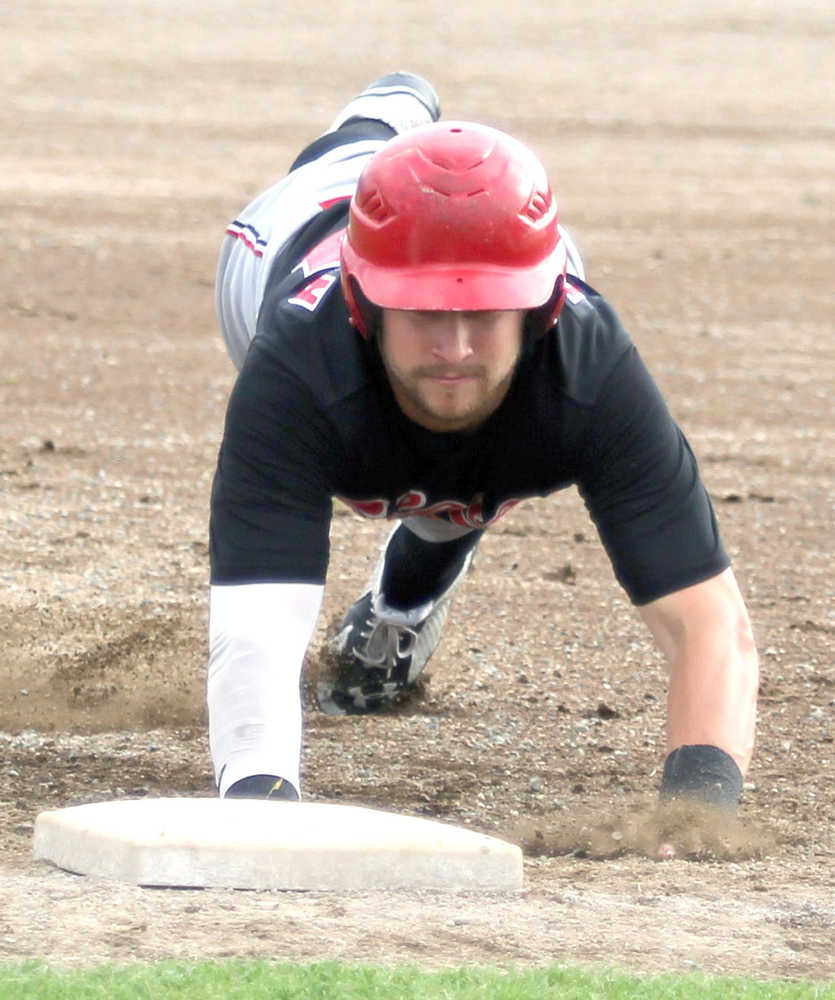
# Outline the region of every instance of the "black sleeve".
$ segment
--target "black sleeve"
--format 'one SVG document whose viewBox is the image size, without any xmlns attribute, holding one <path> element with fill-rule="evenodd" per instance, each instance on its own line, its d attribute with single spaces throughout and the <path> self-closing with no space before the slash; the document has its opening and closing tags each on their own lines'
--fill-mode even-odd
<svg viewBox="0 0 835 1000">
<path fill-rule="evenodd" d="M 711 578 L 728 567 L 729 561 L 722 545 L 713 508 L 699 474 L 696 459 L 634 346 L 629 346 L 605 381 L 590 419 L 580 464 L 579 489 L 611 560 L 617 578 L 634 604 L 645 604 L 664 595 Z"/>
<path fill-rule="evenodd" d="M 321 136 L 308 145 L 295 159 L 290 168 L 290 172 L 315 160 L 339 145 L 369 139 L 378 139 L 387 140 L 397 134 L 395 130 L 381 121 L 373 119 L 352 119 L 345 123 L 335 132 L 329 132 Z"/>
<path fill-rule="evenodd" d="M 326 468 L 335 443 L 326 422 L 313 405 L 309 390 L 277 361 L 273 353 L 256 337 L 230 397 L 212 493 L 210 528 L 211 582 L 215 584 L 266 582 L 324 583 L 328 560 L 328 540 L 332 506 L 330 480 Z"/>
</svg>

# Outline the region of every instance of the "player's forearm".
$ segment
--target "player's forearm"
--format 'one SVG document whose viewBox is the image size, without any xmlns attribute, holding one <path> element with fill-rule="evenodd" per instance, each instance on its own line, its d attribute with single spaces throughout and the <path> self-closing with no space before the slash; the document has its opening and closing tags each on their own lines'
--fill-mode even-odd
<svg viewBox="0 0 835 1000">
<path fill-rule="evenodd" d="M 705 745 L 718 747 L 730 755 L 744 774 L 749 766 L 754 746 L 758 681 L 758 658 L 749 629 L 733 636 L 699 636 L 684 644 L 672 663 L 668 703 L 667 752 L 684 745 Z"/>
<path fill-rule="evenodd" d="M 208 701 L 211 752 L 222 794 L 236 779 L 257 773 L 277 774 L 297 787 L 301 733 L 299 678 L 303 658 L 318 615 L 323 589 L 319 584 L 264 584 L 212 587 L 210 606 Z"/>
<path fill-rule="evenodd" d="M 732 571 L 728 569 L 712 579 L 662 598 L 641 609 L 641 614 L 670 664 L 670 684 L 668 702 L 668 751 L 684 745 L 705 745 L 718 747 L 730 755 L 744 773 L 750 761 L 754 742 L 758 680 L 758 659 L 748 614 Z"/>
</svg>

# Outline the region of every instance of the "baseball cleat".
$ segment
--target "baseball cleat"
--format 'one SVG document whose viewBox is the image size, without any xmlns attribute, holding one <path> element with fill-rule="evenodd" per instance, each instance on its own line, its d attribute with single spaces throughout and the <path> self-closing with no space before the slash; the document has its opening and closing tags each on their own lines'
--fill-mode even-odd
<svg viewBox="0 0 835 1000">
<path fill-rule="evenodd" d="M 353 119 L 370 119 L 382 121 L 399 133 L 414 127 L 437 121 L 440 117 L 440 101 L 431 83 L 416 75 L 401 70 L 386 75 L 370 84 L 342 110 L 329 129 L 331 133 Z"/>
<path fill-rule="evenodd" d="M 369 589 L 347 611 L 334 637 L 330 640 L 317 685 L 317 697 L 321 710 L 329 715 L 365 714 L 391 705 L 403 692 L 414 688 L 429 659 L 437 648 L 453 596 L 470 567 L 474 553 L 470 549 L 463 560 L 460 570 L 447 588 L 437 597 L 414 609 L 402 611 L 388 607 L 380 589 L 385 555 L 380 559 Z"/>
</svg>

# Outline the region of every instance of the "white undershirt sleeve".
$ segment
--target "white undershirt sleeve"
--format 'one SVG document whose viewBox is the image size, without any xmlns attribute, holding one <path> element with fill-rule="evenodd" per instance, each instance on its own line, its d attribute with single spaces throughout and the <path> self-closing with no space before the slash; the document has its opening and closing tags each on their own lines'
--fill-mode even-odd
<svg viewBox="0 0 835 1000">
<path fill-rule="evenodd" d="M 300 791 L 299 774 L 302 720 L 300 692 L 301 665 L 320 610 L 324 589 L 321 584 L 261 583 L 210 587 L 209 656 L 207 697 L 211 754 L 221 797 L 238 779 L 254 774 L 274 774 L 290 782 Z"/>
</svg>

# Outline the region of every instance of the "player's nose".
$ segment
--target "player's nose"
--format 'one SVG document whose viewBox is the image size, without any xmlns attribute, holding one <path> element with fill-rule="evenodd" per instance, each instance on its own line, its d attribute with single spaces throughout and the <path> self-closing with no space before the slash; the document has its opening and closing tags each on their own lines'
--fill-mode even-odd
<svg viewBox="0 0 835 1000">
<path fill-rule="evenodd" d="M 448 312 L 444 318 L 444 322 L 438 323 L 433 340 L 433 353 L 438 359 L 451 363 L 459 363 L 471 357 L 474 353 L 472 324 L 465 313 L 455 312 Z"/>
</svg>

